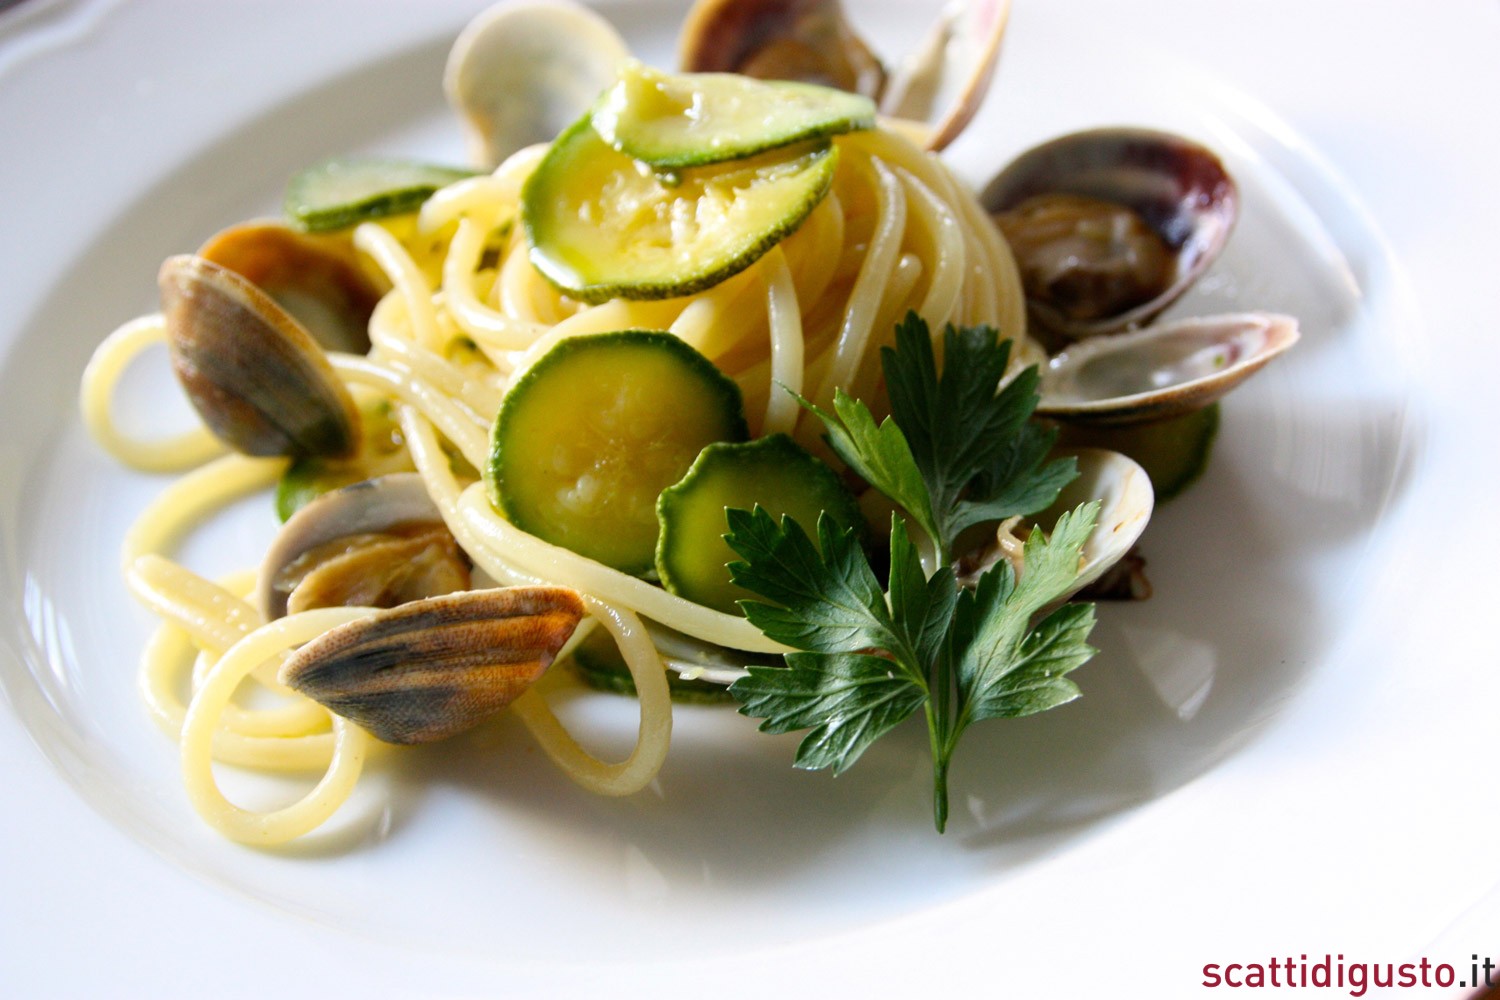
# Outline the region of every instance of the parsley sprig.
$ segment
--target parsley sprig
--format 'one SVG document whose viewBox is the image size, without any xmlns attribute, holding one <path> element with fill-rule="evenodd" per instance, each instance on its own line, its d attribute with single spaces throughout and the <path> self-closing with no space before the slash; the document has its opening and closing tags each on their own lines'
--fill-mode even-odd
<svg viewBox="0 0 1500 1000">
<path fill-rule="evenodd" d="M 948 813 L 947 773 L 959 738 L 974 721 L 1034 714 L 1070 701 L 1080 693 L 1065 675 L 1093 656 L 1086 639 L 1095 621 L 1092 604 L 1067 604 L 1033 619 L 1073 590 L 1082 547 L 1094 525 L 1098 504 L 1085 504 L 1060 516 L 1049 537 L 1035 529 L 1024 543 L 1024 572 L 1019 578 L 1005 559 L 980 577 L 972 591 L 959 586 L 952 565 L 953 544 L 967 527 L 1045 509 L 1076 473 L 1070 459 L 1046 461 L 1054 434 L 1029 421 L 1036 402 L 1036 372 L 1030 368 L 999 388 L 1009 361 L 1009 345 L 990 327 L 945 329 L 943 374 L 939 376 L 927 324 L 912 314 L 897 327 L 895 348 L 881 354 L 893 416 L 878 424 L 866 405 L 839 390 L 831 414 L 805 403 L 824 421 L 830 446 L 854 471 L 896 503 L 933 542 L 938 566 L 928 575 L 904 517 L 891 519 L 888 589 L 884 587 L 854 535 L 822 516 L 815 541 L 790 517 L 778 523 L 762 509 L 728 511 L 728 542 L 741 559 L 729 565 L 733 581 L 764 600 L 740 602 L 749 620 L 770 638 L 794 648 L 783 667 L 756 666 L 730 688 L 745 714 L 762 719 L 763 732 L 809 731 L 797 749 L 796 767 L 843 772 L 871 743 L 922 708 L 925 714 L 934 769 L 933 809 L 936 828 L 944 830 Z"/>
</svg>

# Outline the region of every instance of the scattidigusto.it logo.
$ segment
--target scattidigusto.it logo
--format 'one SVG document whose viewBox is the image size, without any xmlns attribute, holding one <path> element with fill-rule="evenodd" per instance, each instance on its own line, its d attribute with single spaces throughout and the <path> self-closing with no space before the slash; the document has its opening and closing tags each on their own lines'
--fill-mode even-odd
<svg viewBox="0 0 1500 1000">
<path fill-rule="evenodd" d="M 1351 996 L 1362 997 L 1369 988 L 1485 987 L 1494 986 L 1495 962 L 1472 955 L 1467 977 L 1450 963 L 1435 963 L 1426 957 L 1408 963 L 1348 962 L 1342 953 L 1311 961 L 1305 953 L 1296 958 L 1273 958 L 1266 962 L 1236 963 L 1213 963 L 1204 965 L 1202 985 L 1211 988 L 1270 988 L 1293 987 L 1345 989 Z"/>
</svg>

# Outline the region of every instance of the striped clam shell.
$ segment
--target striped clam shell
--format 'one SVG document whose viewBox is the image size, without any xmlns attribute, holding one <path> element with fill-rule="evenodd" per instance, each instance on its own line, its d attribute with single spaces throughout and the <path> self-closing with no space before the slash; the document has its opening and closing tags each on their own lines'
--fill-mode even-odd
<svg viewBox="0 0 1500 1000">
<path fill-rule="evenodd" d="M 410 602 L 331 630 L 292 653 L 281 669 L 280 681 L 389 743 L 412 744 L 439 741 L 472 728 L 510 704 L 545 672 L 583 617 L 584 607 L 576 591 L 552 587 L 515 587 L 468 591 Z"/>
</svg>

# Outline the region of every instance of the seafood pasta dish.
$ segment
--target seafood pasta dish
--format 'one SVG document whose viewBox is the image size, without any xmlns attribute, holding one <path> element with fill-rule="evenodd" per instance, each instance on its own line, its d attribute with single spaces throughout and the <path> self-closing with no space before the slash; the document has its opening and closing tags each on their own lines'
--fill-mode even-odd
<svg viewBox="0 0 1500 1000">
<path fill-rule="evenodd" d="M 670 749 L 674 703 L 722 704 L 723 724 L 802 734 L 794 766 L 842 772 L 891 729 L 920 717 L 928 732 L 935 828 L 948 822 L 948 766 L 968 725 L 1051 710 L 1079 696 L 1068 674 L 1090 658 L 1095 599 L 1144 599 L 1149 591 L 1136 543 L 1156 505 L 1190 488 L 1208 463 L 1222 396 L 1297 341 L 1296 320 L 1269 313 L 1157 319 L 1214 261 L 1233 229 L 1239 195 L 1217 156 L 1189 138 L 1131 127 L 1064 135 L 1021 156 L 976 193 L 941 158 L 991 87 L 1009 3 L 979 0 L 950 6 L 904 62 L 875 54 L 836 0 L 797 5 L 700 0 L 683 25 L 677 66 L 646 66 L 601 16 L 574 3 L 503 3 L 477 17 L 453 44 L 443 83 L 472 163 L 335 156 L 289 178 L 282 215 L 235 224 L 161 263 L 159 311 L 127 321 L 101 341 L 82 379 L 83 418 L 98 443 L 125 465 L 163 475 L 161 491 L 122 540 L 127 587 L 162 620 L 142 654 L 141 690 L 151 715 L 180 746 L 186 795 L 206 822 L 231 839 L 267 847 L 315 830 L 347 799 L 363 770 L 404 745 L 443 741 L 512 712 L 567 777 L 599 795 L 632 795 L 653 781 Z M 159 343 L 201 424 L 173 439 L 139 440 L 114 422 L 112 396 L 128 366 Z M 183 563 L 179 545 L 229 504 L 260 493 L 281 523 L 260 564 L 214 580 Z M 562 723 L 548 698 L 566 684 L 611 691 L 640 718 L 635 746 L 622 760 L 600 760 Z M 232 803 L 216 782 L 214 764 L 322 777 L 297 801 L 265 812 Z"/>
</svg>

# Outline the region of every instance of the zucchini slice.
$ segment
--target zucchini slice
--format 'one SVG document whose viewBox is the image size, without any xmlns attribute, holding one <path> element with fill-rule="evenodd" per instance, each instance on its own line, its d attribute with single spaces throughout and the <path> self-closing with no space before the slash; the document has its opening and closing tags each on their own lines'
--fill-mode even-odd
<svg viewBox="0 0 1500 1000">
<path fill-rule="evenodd" d="M 1177 417 L 1147 423 L 1118 426 L 1063 425 L 1058 443 L 1069 447 L 1080 446 L 1104 448 L 1122 453 L 1139 463 L 1150 478 L 1157 503 L 1163 503 L 1180 495 L 1199 479 L 1207 466 L 1219 426 L 1219 402 Z"/>
<path fill-rule="evenodd" d="M 553 144 L 523 188 L 521 212 L 533 265 L 563 293 L 593 304 L 614 298 L 657 299 L 686 295 L 714 285 L 744 269 L 796 229 L 831 188 L 836 164 L 836 149 L 827 143 L 790 147 L 746 159 L 663 174 L 611 148 L 592 128 L 587 116 L 568 129 Z"/>
<path fill-rule="evenodd" d="M 474 171 L 396 159 L 364 157 L 337 157 L 302 170 L 289 181 L 285 194 L 284 209 L 286 216 L 306 231 L 318 232 L 348 227 L 364 221 L 414 211 L 439 188 L 474 175 Z"/>
<path fill-rule="evenodd" d="M 656 555 L 657 572 L 664 587 L 679 596 L 730 614 L 739 614 L 738 600 L 756 596 L 732 583 L 727 565 L 737 557 L 724 539 L 727 529 L 726 508 L 752 509 L 757 504 L 778 520 L 789 514 L 814 537 L 819 515 L 826 512 L 842 527 L 864 530 L 866 524 L 858 503 L 834 471 L 784 435 L 776 434 L 744 444 L 711 444 L 703 450 L 682 480 L 661 493 L 656 510 L 661 529 Z"/>
<path fill-rule="evenodd" d="M 501 405 L 493 431 L 488 478 L 493 503 L 517 528 L 627 573 L 642 575 L 653 569 L 658 531 L 655 505 L 661 491 L 681 478 L 703 447 L 714 442 L 743 440 L 748 434 L 739 387 L 709 361 L 672 333 L 636 330 L 568 338 L 555 345 L 512 386 Z"/>
<path fill-rule="evenodd" d="M 619 81 L 605 93 L 592 115 L 592 127 L 606 143 L 628 156 L 657 168 L 686 168 L 739 159 L 788 145 L 874 127 L 876 116 L 875 103 L 863 96 L 803 82 L 765 81 L 731 73 L 666 74 L 633 62 L 622 71 Z"/>
</svg>

